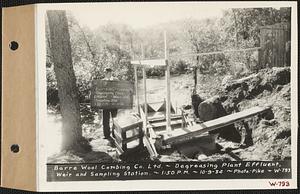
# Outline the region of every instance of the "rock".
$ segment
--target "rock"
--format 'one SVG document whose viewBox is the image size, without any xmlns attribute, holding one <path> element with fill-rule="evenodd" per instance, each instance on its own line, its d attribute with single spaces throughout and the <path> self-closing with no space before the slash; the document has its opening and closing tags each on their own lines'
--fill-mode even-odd
<svg viewBox="0 0 300 194">
<path fill-rule="evenodd" d="M 197 158 L 199 161 L 206 160 L 208 157 L 204 154 L 199 154 L 197 157 Z"/>
<path fill-rule="evenodd" d="M 194 113 L 197 118 L 199 118 L 198 109 L 199 104 L 205 100 L 203 99 L 197 94 L 192 94 L 191 97 L 192 102 L 192 106 L 194 110 Z"/>
<path fill-rule="evenodd" d="M 219 96 L 215 96 L 213 97 L 208 99 L 200 103 L 198 107 L 198 111 L 199 119 L 204 122 L 207 121 L 221 117 L 227 115 L 227 114 L 221 103 L 219 99 Z"/>
<path fill-rule="evenodd" d="M 219 96 L 215 96 L 211 98 L 206 100 L 199 104 L 198 110 L 199 118 L 202 121 L 207 121 L 219 118 L 227 115 L 227 113 L 222 104 L 219 98 Z M 212 134 L 219 133 L 219 136 L 227 140 L 229 140 L 235 142 L 240 142 L 241 140 L 241 136 L 233 124 L 230 125 L 226 126 L 215 130 L 210 132 Z"/>
</svg>

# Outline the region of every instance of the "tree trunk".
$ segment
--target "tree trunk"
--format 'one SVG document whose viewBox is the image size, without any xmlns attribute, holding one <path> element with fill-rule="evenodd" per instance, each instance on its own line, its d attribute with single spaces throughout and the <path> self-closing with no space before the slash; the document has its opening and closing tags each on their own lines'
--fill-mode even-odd
<svg viewBox="0 0 300 194">
<path fill-rule="evenodd" d="M 63 125 L 62 130 L 62 136 L 63 140 L 62 146 L 62 150 L 70 150 L 80 152 L 90 151 L 90 146 L 86 140 L 82 136 L 82 130 L 80 114 L 80 110 L 78 98 L 78 89 L 76 85 L 76 80 L 73 68 L 72 62 L 71 51 L 70 38 L 69 34 L 68 23 L 65 11 L 60 11 L 57 10 L 53 11 L 47 11 L 47 15 L 49 24 L 50 34 L 51 48 L 51 52 L 53 59 L 55 76 L 56 76 L 60 105 L 60 109 L 62 116 Z"/>
<path fill-rule="evenodd" d="M 234 22 L 235 28 L 234 26 L 235 30 L 235 47 L 237 50 L 238 46 L 238 33 L 237 24 L 237 20 L 236 16 L 235 9 L 232 10 L 234 18 Z"/>
</svg>

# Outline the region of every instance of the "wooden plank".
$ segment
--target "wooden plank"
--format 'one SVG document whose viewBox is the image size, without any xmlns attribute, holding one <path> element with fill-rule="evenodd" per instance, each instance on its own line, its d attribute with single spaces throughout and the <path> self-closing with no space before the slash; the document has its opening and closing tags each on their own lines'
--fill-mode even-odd
<svg viewBox="0 0 300 194">
<path fill-rule="evenodd" d="M 144 125 L 145 127 L 148 119 L 147 118 L 148 111 L 147 108 L 148 110 L 147 101 L 147 93 L 146 78 L 146 71 L 144 66 L 143 69 L 143 78 L 144 94 Z"/>
<path fill-rule="evenodd" d="M 119 153 L 119 155 L 124 153 L 123 149 L 121 148 L 114 137 L 111 137 L 114 143 L 114 144 L 116 147 Z"/>
<path fill-rule="evenodd" d="M 125 131 L 125 132 L 136 128 L 142 125 L 142 121 L 140 121 L 138 122 L 133 124 L 129 126 L 126 126 L 124 129 L 123 127 L 123 131 Z"/>
<path fill-rule="evenodd" d="M 117 129 L 118 127 L 118 130 L 119 132 L 121 128 L 121 131 L 127 131 L 133 129 L 142 125 L 142 120 L 137 120 L 137 121 L 133 123 L 129 123 L 129 121 L 125 126 L 124 123 L 119 123 L 118 121 L 114 121 L 114 124 Z"/>
<path fill-rule="evenodd" d="M 143 120 L 145 116 L 144 113 L 143 109 L 140 105 L 139 110 L 140 108 L 139 112 L 140 110 L 140 116 L 142 120 Z"/>
<path fill-rule="evenodd" d="M 178 130 L 174 131 L 170 134 L 166 135 L 165 136 L 164 142 L 167 144 L 171 144 L 176 143 L 183 140 L 195 137 L 207 132 L 226 126 L 245 119 L 256 115 L 267 111 L 271 109 L 270 107 L 254 107 L 240 112 L 229 115 L 216 119 L 205 122 L 200 124 L 196 124 L 193 126 L 184 131 L 185 130 Z"/>
<path fill-rule="evenodd" d="M 148 60 L 137 60 L 131 61 L 131 64 L 145 66 L 165 66 L 166 64 L 166 63 L 165 59 L 150 59 Z"/>
<path fill-rule="evenodd" d="M 149 131 L 150 138 L 154 139 L 158 137 L 157 136 L 152 127 L 150 127 L 152 126 L 148 127 L 148 131 Z"/>
<path fill-rule="evenodd" d="M 167 119 L 163 116 L 158 116 L 160 117 L 153 117 L 149 118 L 151 117 L 148 118 L 149 122 L 155 122 L 164 121 Z M 171 120 L 182 119 L 182 116 L 180 115 L 171 115 Z"/>
<path fill-rule="evenodd" d="M 121 144 L 123 139 L 122 138 L 120 133 L 116 132 L 114 134 L 115 137 L 114 137 L 119 144 Z"/>
<path fill-rule="evenodd" d="M 198 56 L 202 56 L 215 54 L 219 54 L 231 52 L 239 52 L 252 51 L 259 50 L 262 48 L 260 47 L 252 47 L 254 48 L 238 49 L 229 50 L 219 51 L 210 52 L 202 53 L 191 53 L 176 55 L 172 55 L 169 57 L 174 58 L 185 57 Z"/>
<path fill-rule="evenodd" d="M 151 159 L 154 159 L 158 157 L 158 154 L 155 147 L 153 142 L 150 141 L 152 140 L 148 138 L 150 137 L 144 136 L 143 141 L 144 139 L 144 143 L 150 155 Z"/>
<path fill-rule="evenodd" d="M 135 84 L 135 99 L 137 112 L 139 113 L 139 97 L 138 93 L 139 95 L 138 90 L 138 78 L 137 71 L 137 67 L 135 64 L 134 69 Z"/>
<path fill-rule="evenodd" d="M 126 132 L 122 132 L 121 134 L 122 140 L 122 149 L 125 151 L 123 152 L 127 151 L 127 145 L 124 141 L 125 138 L 126 140 Z"/>
<path fill-rule="evenodd" d="M 119 126 L 115 123 L 113 123 L 113 132 L 115 133 L 116 132 L 121 134 L 122 133 L 122 129 L 119 127 L 121 126 Z"/>
<path fill-rule="evenodd" d="M 124 144 L 125 143 L 129 143 L 130 142 L 138 139 L 142 136 L 144 135 L 142 134 L 138 134 L 134 135 L 130 137 L 125 137 L 127 138 L 122 140 Z"/>
<path fill-rule="evenodd" d="M 154 128 L 166 126 L 168 124 L 165 122 L 159 122 L 157 123 L 151 123 L 150 125 Z M 171 126 L 179 124 L 182 124 L 182 120 L 181 119 L 179 120 L 174 120 L 170 122 Z"/>
<path fill-rule="evenodd" d="M 147 125 L 146 121 L 144 121 L 142 122 L 146 124 L 143 127 L 144 131 L 143 129 L 144 135 L 143 140 L 146 147 L 149 153 L 151 158 L 157 158 L 158 156 L 158 154 L 153 143 L 147 135 Z M 156 137 L 156 135 L 153 130 L 151 127 L 148 127 L 150 135 L 152 135 Z M 140 110 L 140 115 L 143 120 L 145 118 L 144 115 L 143 109 L 140 107 L 139 106 Z M 152 129 L 152 131 L 150 130 Z"/>
</svg>

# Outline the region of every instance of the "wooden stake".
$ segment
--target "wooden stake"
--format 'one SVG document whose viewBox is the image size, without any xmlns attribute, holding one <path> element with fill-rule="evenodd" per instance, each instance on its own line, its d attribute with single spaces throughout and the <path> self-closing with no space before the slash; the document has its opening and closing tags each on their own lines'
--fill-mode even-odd
<svg viewBox="0 0 300 194">
<path fill-rule="evenodd" d="M 148 116 L 147 112 L 148 114 L 147 107 L 147 96 L 146 92 L 147 94 L 146 79 L 146 69 L 143 65 L 143 78 L 144 94 L 144 109 L 145 117 L 144 122 L 145 122 L 144 124 L 146 128 L 147 124 L 147 114 Z"/>
<path fill-rule="evenodd" d="M 197 74 L 198 70 L 197 72 L 198 68 L 196 67 L 195 66 L 193 70 L 194 74 L 194 87 L 193 94 L 196 94 L 197 88 Z"/>
<path fill-rule="evenodd" d="M 147 127 L 146 129 L 147 125 L 147 121 L 148 111 L 147 108 L 148 108 L 147 104 L 148 106 L 147 101 L 147 96 L 146 92 L 147 94 L 146 78 L 146 69 L 144 65 L 143 67 L 143 79 L 144 95 L 144 112 L 145 116 L 144 121 L 144 128 L 146 131 Z M 141 47 L 142 55 L 142 59 L 144 59 L 144 53 L 143 44 Z"/>
<path fill-rule="evenodd" d="M 168 63 L 168 59 L 167 42 L 167 34 L 165 30 L 164 33 L 164 37 L 165 55 L 166 69 L 165 73 L 166 85 L 166 95 L 167 93 L 166 100 L 166 128 L 168 134 L 171 130 L 171 117 L 170 115 L 171 111 L 170 92 L 170 68 Z"/>
<path fill-rule="evenodd" d="M 136 100 L 135 98 L 136 104 L 136 108 L 138 113 L 140 113 L 139 110 L 139 102 L 138 87 L 138 78 L 137 71 L 137 67 L 138 66 L 134 65 L 134 69 L 135 83 L 135 94 Z"/>
</svg>

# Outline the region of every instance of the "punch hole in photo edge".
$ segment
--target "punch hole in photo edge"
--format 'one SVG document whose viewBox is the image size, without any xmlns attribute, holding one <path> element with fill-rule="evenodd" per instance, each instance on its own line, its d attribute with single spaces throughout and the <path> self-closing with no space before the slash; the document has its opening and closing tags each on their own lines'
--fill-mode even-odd
<svg viewBox="0 0 300 194">
<path fill-rule="evenodd" d="M 17 50 L 19 47 L 19 45 L 17 41 L 11 41 L 9 44 L 9 48 L 13 51 Z"/>
<path fill-rule="evenodd" d="M 17 144 L 12 144 L 10 148 L 12 153 L 19 153 L 20 149 L 19 145 Z"/>
</svg>

